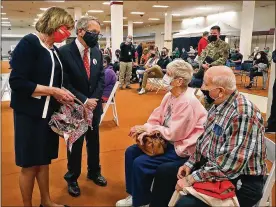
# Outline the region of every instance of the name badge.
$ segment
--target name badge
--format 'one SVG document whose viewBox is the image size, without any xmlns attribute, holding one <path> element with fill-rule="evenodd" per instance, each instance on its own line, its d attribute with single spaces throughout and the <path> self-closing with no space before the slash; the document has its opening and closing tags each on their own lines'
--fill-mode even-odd
<svg viewBox="0 0 276 207">
<path fill-rule="evenodd" d="M 221 136 L 223 131 L 222 127 L 216 124 L 215 125 L 213 128 L 213 132 L 214 132 L 216 136 Z"/>
<path fill-rule="evenodd" d="M 95 59 L 93 59 L 93 64 L 96 65 L 97 64 L 97 60 Z"/>
</svg>

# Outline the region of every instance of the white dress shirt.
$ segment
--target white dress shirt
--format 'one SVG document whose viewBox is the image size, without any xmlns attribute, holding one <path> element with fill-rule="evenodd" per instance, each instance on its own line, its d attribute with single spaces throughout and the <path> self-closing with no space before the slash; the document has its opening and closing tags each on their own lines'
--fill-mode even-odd
<svg viewBox="0 0 276 207">
<path fill-rule="evenodd" d="M 83 61 L 84 52 L 85 48 L 76 37 L 75 42 L 76 44 L 80 53 L 82 59 Z M 91 61 L 90 60 L 90 48 L 88 48 L 88 58 L 89 64 L 89 66 Z M 89 99 L 85 99 L 87 100 L 83 103 L 86 104 L 88 100 Z"/>
<path fill-rule="evenodd" d="M 81 44 L 79 40 L 76 38 L 75 41 L 76 44 L 80 53 L 82 59 L 83 59 L 85 47 Z M 90 64 L 90 48 L 88 48 L 88 56 L 89 66 Z"/>
</svg>

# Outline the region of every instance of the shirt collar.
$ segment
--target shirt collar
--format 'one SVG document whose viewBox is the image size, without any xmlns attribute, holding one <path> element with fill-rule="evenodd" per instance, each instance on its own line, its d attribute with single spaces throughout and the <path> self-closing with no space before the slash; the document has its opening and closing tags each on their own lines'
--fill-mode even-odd
<svg viewBox="0 0 276 207">
<path fill-rule="evenodd" d="M 238 95 L 239 94 L 238 90 L 235 90 L 230 96 L 229 98 L 222 103 L 216 107 L 217 114 L 218 113 L 220 114 L 223 113 L 223 111 L 230 107 Z"/>
<path fill-rule="evenodd" d="M 75 42 L 81 54 L 85 49 L 85 48 L 78 39 L 77 37 L 75 40 Z M 90 49 L 90 48 L 89 47 L 89 49 Z"/>
</svg>

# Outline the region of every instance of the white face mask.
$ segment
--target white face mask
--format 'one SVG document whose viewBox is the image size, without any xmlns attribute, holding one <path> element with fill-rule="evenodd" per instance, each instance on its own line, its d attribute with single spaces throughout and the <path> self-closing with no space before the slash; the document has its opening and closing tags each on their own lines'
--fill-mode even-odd
<svg viewBox="0 0 276 207">
<path fill-rule="evenodd" d="M 169 76 L 166 74 L 165 74 L 163 78 L 163 82 L 165 86 L 165 88 L 168 92 L 169 91 L 174 87 L 172 85 L 171 87 L 171 82 L 172 82 L 174 78 Z"/>
<path fill-rule="evenodd" d="M 132 42 L 132 39 L 131 38 L 127 38 L 126 40 L 128 43 Z"/>
<path fill-rule="evenodd" d="M 261 55 L 259 54 L 255 57 L 258 59 L 262 58 L 261 57 Z"/>
</svg>

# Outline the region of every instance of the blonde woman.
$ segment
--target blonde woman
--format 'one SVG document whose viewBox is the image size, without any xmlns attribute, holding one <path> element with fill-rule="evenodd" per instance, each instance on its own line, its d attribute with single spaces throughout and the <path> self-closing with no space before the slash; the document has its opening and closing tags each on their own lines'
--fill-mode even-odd
<svg viewBox="0 0 276 207">
<path fill-rule="evenodd" d="M 53 7 L 45 12 L 36 24 L 36 33 L 27 35 L 21 39 L 14 51 L 13 58 L 10 63 L 13 69 L 11 73 L 9 82 L 12 90 L 11 105 L 14 111 L 15 149 L 16 165 L 22 168 L 19 178 L 19 183 L 23 200 L 24 206 L 32 206 L 32 196 L 35 178 L 39 186 L 42 206 L 52 206 L 57 207 L 62 205 L 55 204 L 51 199 L 49 193 L 49 165 L 52 159 L 58 158 L 58 150 L 59 138 L 48 126 L 50 118 L 54 111 L 58 110 L 60 103 L 65 103 L 72 102 L 74 97 L 70 92 L 62 88 L 63 82 L 63 68 L 59 58 L 58 51 L 54 44 L 62 42 L 70 36 L 70 31 L 74 26 L 74 20 L 64 9 Z"/>
</svg>

